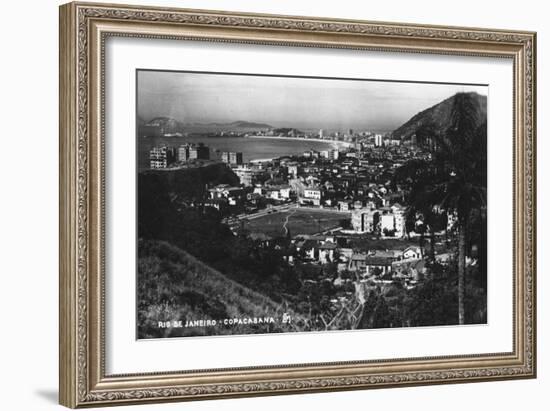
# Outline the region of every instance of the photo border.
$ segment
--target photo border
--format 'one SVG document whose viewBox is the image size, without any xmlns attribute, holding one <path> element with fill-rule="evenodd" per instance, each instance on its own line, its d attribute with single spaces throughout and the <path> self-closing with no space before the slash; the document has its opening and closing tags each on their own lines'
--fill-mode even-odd
<svg viewBox="0 0 550 411">
<path fill-rule="evenodd" d="M 136 141 L 135 166 L 135 176 L 136 210 L 135 225 L 136 233 L 138 232 L 139 220 L 138 214 L 139 206 L 138 202 L 139 194 L 139 146 L 140 142 L 137 120 L 139 104 L 139 72 L 203 75 L 209 75 L 259 77 L 289 79 L 320 80 L 348 81 L 353 82 L 391 83 L 412 84 L 435 85 L 449 85 L 464 86 L 489 87 L 489 83 L 429 81 L 421 80 L 409 80 L 387 79 L 349 77 L 319 76 L 280 74 L 251 73 L 190 70 L 158 69 L 148 68 L 135 68 L 135 87 L 136 93 L 135 106 L 136 124 L 135 137 Z M 255 335 L 270 335 L 270 333 L 226 334 L 214 334 L 195 336 L 159 337 L 139 338 L 139 325 L 136 320 L 135 329 L 136 341 L 173 339 L 184 338 L 204 338 Z M 136 236 L 135 245 L 135 259 L 136 263 L 135 280 L 138 285 L 138 268 L 139 252 L 138 250 L 139 236 Z M 338 330 L 316 331 L 299 331 L 280 333 L 285 334 L 320 332 L 349 331 L 360 331 L 361 329 L 354 330 L 350 329 L 340 329 Z M 138 300 L 138 292 L 136 286 L 135 295 L 137 304 Z M 433 327 L 433 325 L 428 325 L 424 326 L 416 326 L 412 328 L 427 327 Z M 137 320 L 138 308 L 136 304 L 135 311 Z M 485 308 L 487 308 L 487 294 L 485 297 Z M 487 319 L 484 323 L 479 323 L 482 325 L 488 325 Z M 443 324 L 439 326 L 450 326 L 454 324 Z M 487 230 L 486 223 L 483 229 Z M 487 163 L 484 168 L 487 169 Z"/>
</svg>

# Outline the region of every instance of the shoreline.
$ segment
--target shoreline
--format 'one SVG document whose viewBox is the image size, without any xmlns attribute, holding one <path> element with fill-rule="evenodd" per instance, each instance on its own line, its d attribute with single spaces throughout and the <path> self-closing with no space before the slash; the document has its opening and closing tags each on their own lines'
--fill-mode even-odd
<svg viewBox="0 0 550 411">
<path fill-rule="evenodd" d="M 326 143 L 333 145 L 347 147 L 345 148 L 351 147 L 353 143 L 337 140 L 328 140 L 316 138 L 309 138 L 295 137 L 281 136 L 283 137 L 275 136 L 261 136 L 254 135 L 250 136 L 244 136 L 243 138 L 269 139 L 280 140 L 287 140 L 306 141 Z"/>
</svg>

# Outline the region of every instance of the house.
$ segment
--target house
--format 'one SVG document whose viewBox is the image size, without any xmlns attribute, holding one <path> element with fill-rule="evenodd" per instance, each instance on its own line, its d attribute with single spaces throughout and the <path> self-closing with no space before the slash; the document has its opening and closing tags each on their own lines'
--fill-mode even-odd
<svg viewBox="0 0 550 411">
<path fill-rule="evenodd" d="M 227 207 L 229 204 L 227 199 L 225 198 L 214 198 L 205 201 L 204 204 L 205 207 L 211 207 L 216 209 L 219 211 L 224 211 Z"/>
<path fill-rule="evenodd" d="M 339 201 L 337 206 L 339 211 L 346 212 L 350 211 L 349 210 L 349 203 L 345 201 Z"/>
<path fill-rule="evenodd" d="M 422 257 L 422 251 L 420 247 L 412 246 L 410 246 L 403 250 L 402 257 L 404 259 L 421 259 Z"/>
<path fill-rule="evenodd" d="M 411 259 L 407 260 L 403 260 L 392 263 L 392 270 L 397 278 L 409 278 L 418 281 L 427 271 L 426 267 L 426 263 L 423 259 L 418 260 Z"/>
<path fill-rule="evenodd" d="M 334 184 L 330 181 L 326 181 L 324 184 L 325 189 L 331 191 L 329 190 L 334 190 Z"/>
<path fill-rule="evenodd" d="M 274 188 L 271 188 L 266 190 L 266 197 L 269 198 L 276 200 L 280 200 L 281 199 L 279 190 Z"/>
<path fill-rule="evenodd" d="M 349 268 L 351 270 L 359 271 L 363 273 L 367 276 L 374 275 L 384 275 L 392 271 L 392 262 L 395 260 L 391 257 L 373 255 L 365 253 L 354 253 L 350 261 Z"/>
<path fill-rule="evenodd" d="M 279 186 L 280 197 L 284 199 L 289 199 L 291 195 L 292 188 L 288 185 L 283 185 Z"/>
<path fill-rule="evenodd" d="M 221 184 L 217 186 L 208 190 L 209 194 L 209 198 L 212 200 L 227 199 L 229 204 L 234 206 L 243 201 L 246 196 L 245 190 L 240 187 L 231 187 L 226 184 Z"/>
<path fill-rule="evenodd" d="M 332 262 L 334 262 L 335 258 L 335 254 L 337 247 L 335 243 L 326 241 L 328 242 L 323 243 L 318 246 L 318 262 L 325 264 Z"/>
<path fill-rule="evenodd" d="M 299 165 L 295 163 L 291 164 L 288 164 L 288 174 L 294 177 L 295 179 L 298 175 L 299 171 Z"/>
<path fill-rule="evenodd" d="M 304 236 L 304 238 L 299 237 L 295 243 L 296 249 L 304 252 L 306 258 L 310 259 L 322 264 L 326 264 L 335 261 L 336 257 L 336 251 L 338 247 L 333 237 L 313 236 Z"/>
<path fill-rule="evenodd" d="M 368 275 L 383 275 L 387 274 L 391 272 L 393 259 L 390 257 L 366 256 L 368 257 L 365 259 L 366 273 Z"/>
<path fill-rule="evenodd" d="M 364 271 L 366 268 L 366 263 L 367 254 L 365 253 L 353 253 L 350 260 L 349 267 L 350 270 L 359 271 Z"/>
</svg>

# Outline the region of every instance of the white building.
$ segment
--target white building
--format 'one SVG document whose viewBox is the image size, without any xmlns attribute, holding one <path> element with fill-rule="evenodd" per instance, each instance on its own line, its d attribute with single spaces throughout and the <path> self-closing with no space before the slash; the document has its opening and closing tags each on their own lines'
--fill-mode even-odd
<svg viewBox="0 0 550 411">
<path fill-rule="evenodd" d="M 395 237 L 404 237 L 406 234 L 406 214 L 405 216 L 406 211 L 405 207 L 401 206 L 401 205 L 397 203 L 391 206 L 392 212 L 395 218 L 394 225 L 395 223 Z"/>
<path fill-rule="evenodd" d="M 394 215 L 390 213 L 391 214 L 384 214 L 381 216 L 380 223 L 381 232 L 383 233 L 387 232 L 391 232 L 395 230 L 395 220 Z"/>
<path fill-rule="evenodd" d="M 303 191 L 303 195 L 299 199 L 300 204 L 307 205 L 309 205 L 320 206 L 321 202 L 321 189 L 317 187 L 306 187 Z"/>
<path fill-rule="evenodd" d="M 420 247 L 409 247 L 404 250 L 402 255 L 403 259 L 421 259 L 422 257 L 422 253 Z"/>
<path fill-rule="evenodd" d="M 304 191 L 304 198 L 311 199 L 321 200 L 321 190 L 318 188 L 306 188 Z"/>
<path fill-rule="evenodd" d="M 339 211 L 341 211 L 345 212 L 349 211 L 349 203 L 345 201 L 339 201 L 338 203 L 338 207 Z"/>
<path fill-rule="evenodd" d="M 456 223 L 458 220 L 458 216 L 456 212 L 449 212 L 447 215 L 447 231 L 451 231 L 454 227 Z"/>
<path fill-rule="evenodd" d="M 265 175 L 265 171 L 256 166 L 252 167 L 245 165 L 241 165 L 232 168 L 232 171 L 239 177 L 240 183 L 246 187 L 252 186 L 261 179 L 261 177 Z"/>
</svg>

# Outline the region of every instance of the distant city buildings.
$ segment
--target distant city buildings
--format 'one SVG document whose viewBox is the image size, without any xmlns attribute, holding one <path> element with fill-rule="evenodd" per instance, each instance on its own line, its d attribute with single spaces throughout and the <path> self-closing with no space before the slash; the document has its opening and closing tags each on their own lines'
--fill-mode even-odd
<svg viewBox="0 0 550 411">
<path fill-rule="evenodd" d="M 217 150 L 202 144 L 187 143 L 170 147 L 163 145 L 151 148 L 148 156 L 151 169 L 172 169 L 215 165 L 225 178 L 206 185 L 204 197 L 191 200 L 179 200 L 178 207 L 209 207 L 219 212 L 223 221 L 235 235 L 244 233 L 262 241 L 273 241 L 273 234 L 255 227 L 258 218 L 281 220 L 287 229 L 285 237 L 299 251 L 298 255 L 286 256 L 289 261 L 303 261 L 314 264 L 337 263 L 338 272 L 351 271 L 362 283 L 383 284 L 398 279 L 409 287 L 421 278 L 426 270 L 427 255 L 417 238 L 420 232 L 412 222 L 407 233 L 406 221 L 407 213 L 405 188 L 390 184 L 396 170 L 412 158 L 430 159 L 430 152 L 416 145 L 416 135 L 410 138 L 384 133 L 347 129 L 345 133 L 316 129 L 306 132 L 295 129 L 283 128 L 233 135 L 237 137 L 257 136 L 308 139 L 313 140 L 307 151 L 292 153 L 269 160 L 244 161 L 243 152 Z M 306 227 L 314 233 L 307 235 L 288 225 L 289 219 L 280 214 L 292 216 L 309 213 Z M 215 145 L 217 136 L 234 134 L 228 131 L 206 136 L 204 140 Z M 448 264 L 450 256 L 437 250 L 435 257 L 441 264 Z M 447 214 L 447 230 L 452 231 L 456 223 L 456 215 Z M 343 276 L 333 281 L 350 281 Z M 315 144 L 318 137 L 326 143 Z M 327 225 L 323 220 L 335 221 Z M 218 184 L 221 180 L 230 184 Z"/>
<path fill-rule="evenodd" d="M 208 147 L 201 143 L 197 145 L 191 144 L 183 144 L 176 148 L 163 145 L 152 147 L 149 152 L 149 164 L 151 169 L 163 169 L 168 168 L 176 163 L 184 163 L 196 159 L 208 160 L 210 157 L 210 151 Z"/>
<path fill-rule="evenodd" d="M 188 161 L 189 159 L 189 151 L 190 147 L 187 143 L 186 145 L 181 145 L 178 149 L 178 161 L 183 162 Z"/>
<path fill-rule="evenodd" d="M 222 155 L 222 161 L 227 164 L 236 165 L 244 164 L 243 163 L 243 153 L 241 152 L 223 152 Z"/>
<path fill-rule="evenodd" d="M 209 148 L 202 143 L 199 143 L 199 144 L 191 147 L 189 151 L 189 160 L 200 159 L 207 160 L 211 157 L 210 156 Z"/>
<path fill-rule="evenodd" d="M 166 168 L 170 165 L 176 161 L 176 152 L 175 148 L 171 148 L 166 146 L 157 146 L 159 147 L 154 147 L 149 151 L 150 168 L 155 169 L 161 169 Z"/>
</svg>

